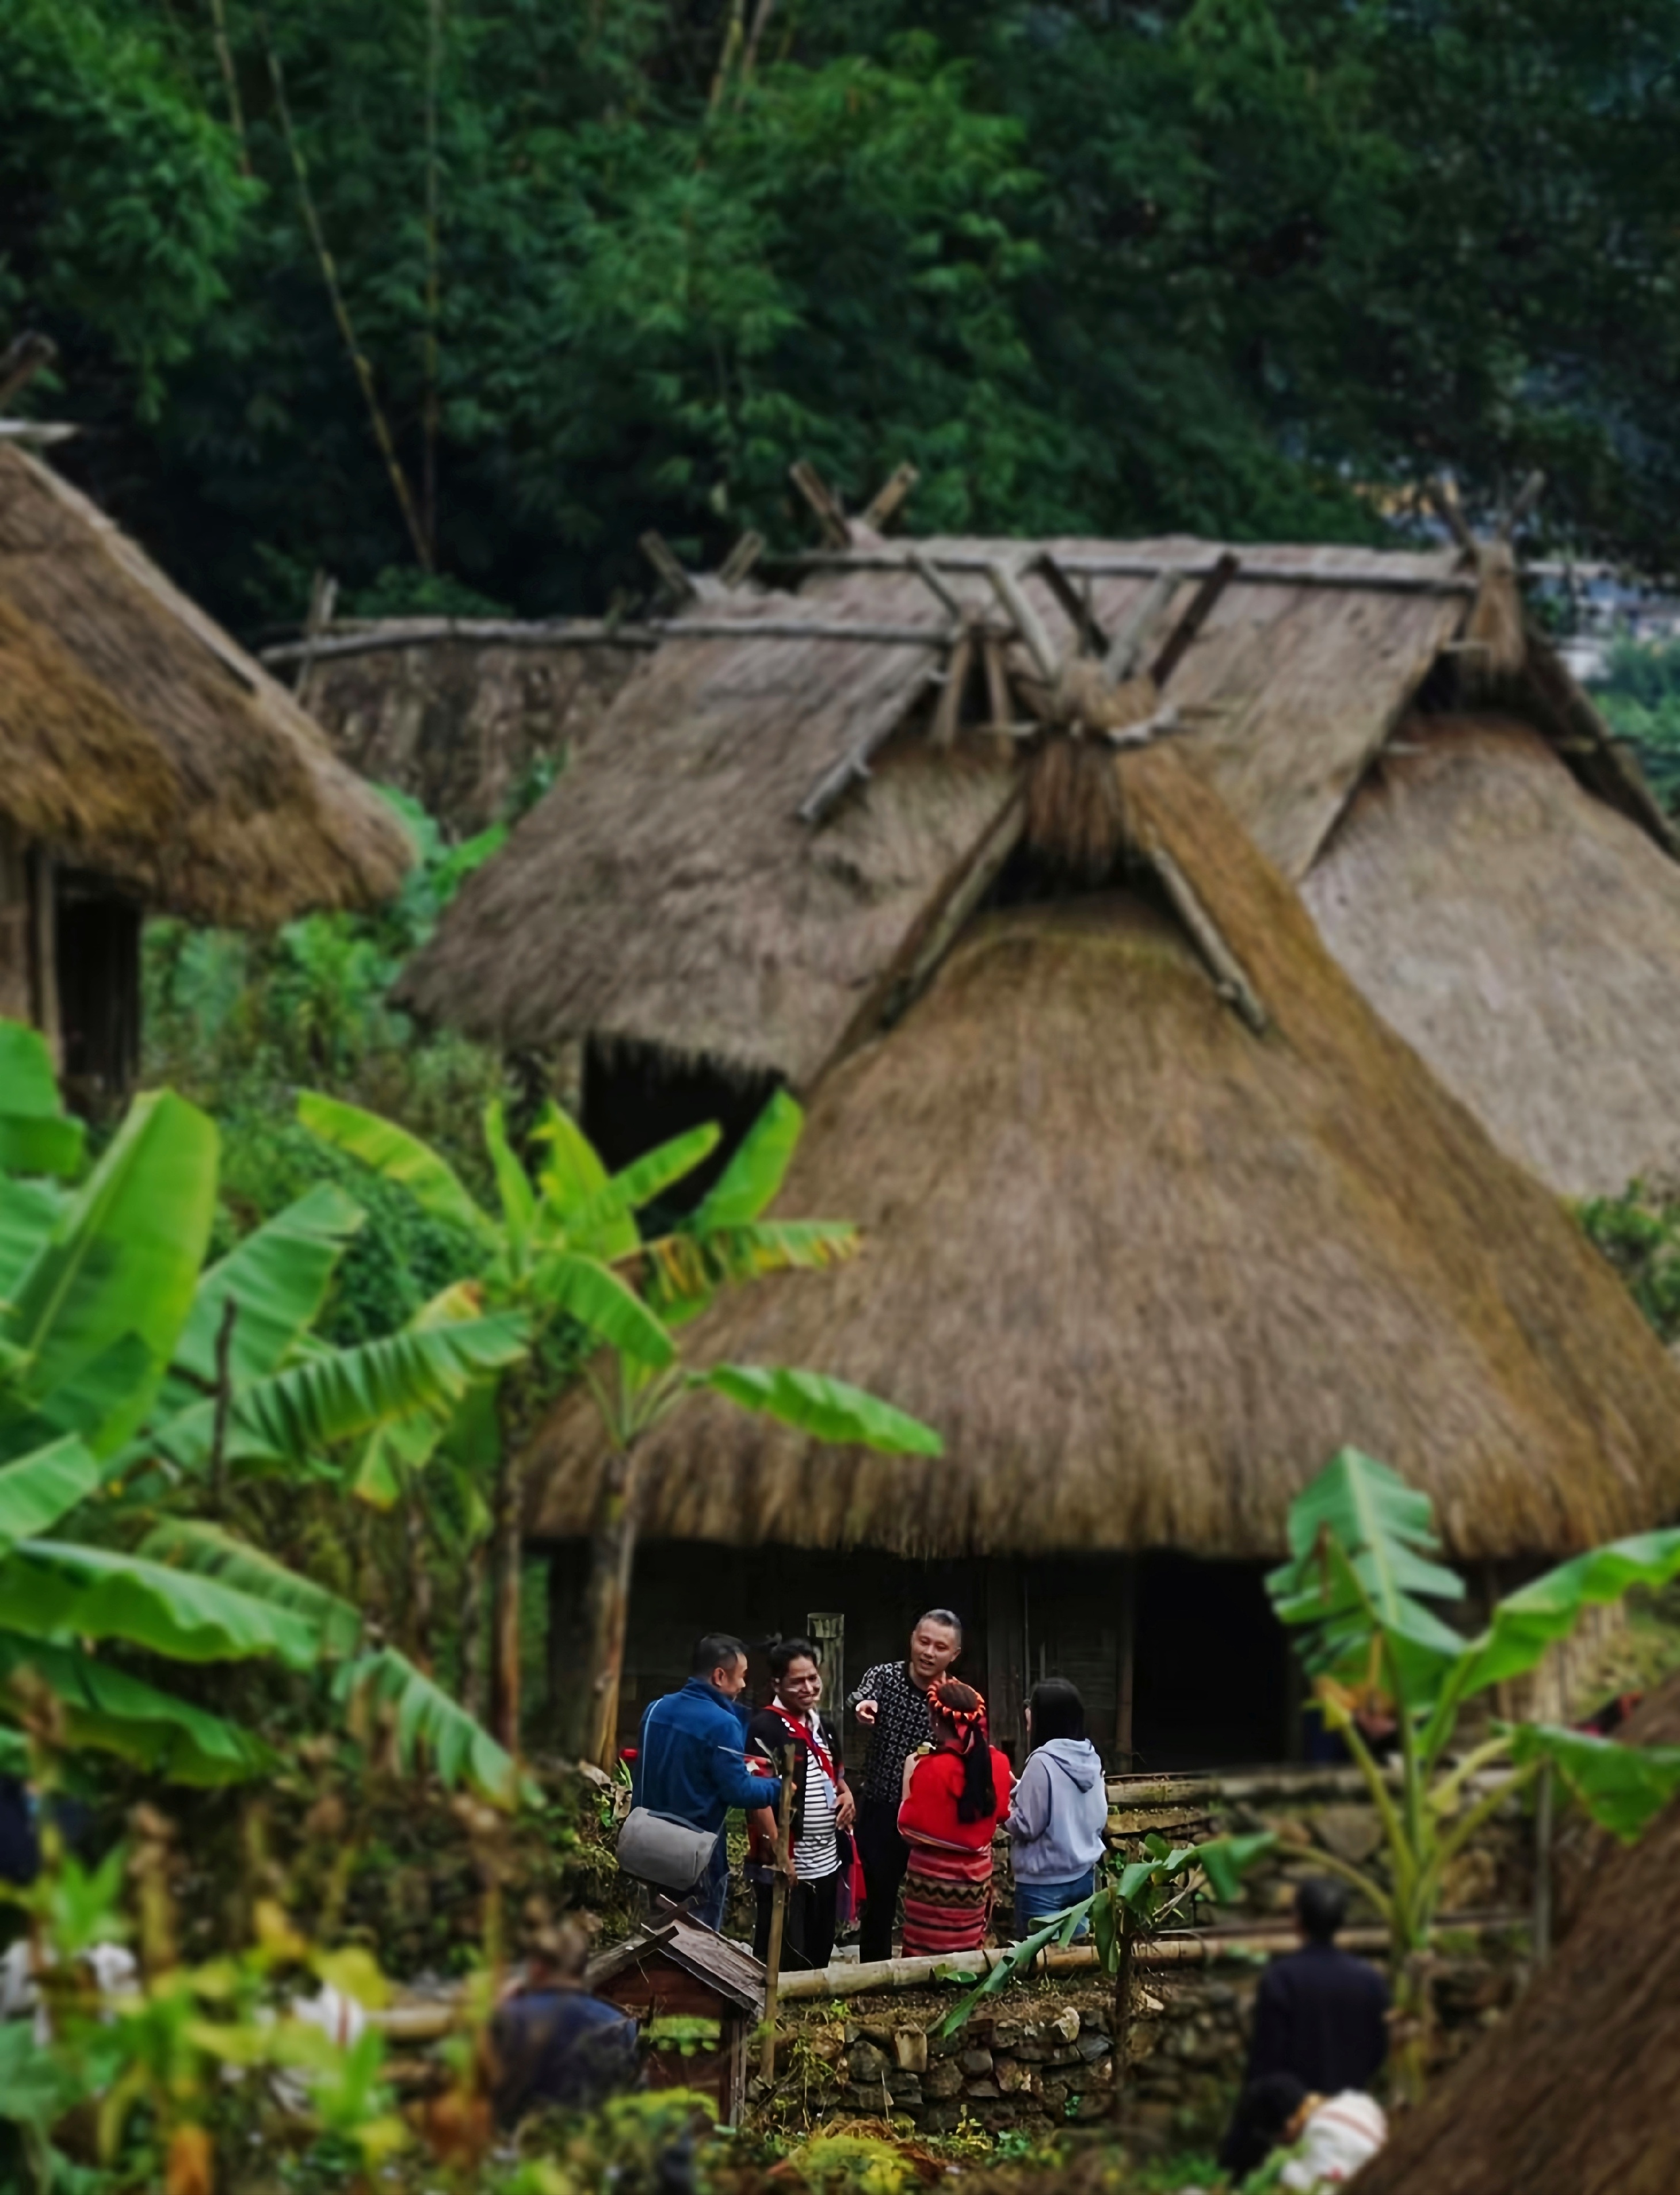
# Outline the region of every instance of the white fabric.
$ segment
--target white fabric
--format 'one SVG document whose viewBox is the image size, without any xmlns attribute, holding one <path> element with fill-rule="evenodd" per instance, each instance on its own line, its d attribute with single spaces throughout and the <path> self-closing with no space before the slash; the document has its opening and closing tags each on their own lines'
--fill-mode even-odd
<svg viewBox="0 0 1680 2195">
<path fill-rule="evenodd" d="M 1381 2149 L 1386 2140 L 1387 2123 L 1384 2111 L 1372 2098 L 1360 2091 L 1343 2091 L 1320 2106 L 1309 2117 L 1297 2152 L 1280 2175 L 1280 2185 L 1301 2195 L 1315 2195 L 1315 2190 L 1338 2187 L 1349 2181 Z"/>
</svg>

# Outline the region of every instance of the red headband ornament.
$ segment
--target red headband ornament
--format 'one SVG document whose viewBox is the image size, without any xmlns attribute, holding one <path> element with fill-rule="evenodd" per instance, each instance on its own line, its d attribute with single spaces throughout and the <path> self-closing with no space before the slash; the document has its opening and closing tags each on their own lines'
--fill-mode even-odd
<svg viewBox="0 0 1680 2195">
<path fill-rule="evenodd" d="M 976 1705 L 971 1709 L 963 1709 L 946 1705 L 940 1697 L 941 1680 L 937 1680 L 928 1688 L 926 1696 L 931 1714 L 940 1720 L 955 1727 L 962 1737 L 964 1752 L 970 1749 L 977 1735 L 983 1738 L 987 1729 L 986 1703 L 982 1696 L 975 1695 Z"/>
</svg>

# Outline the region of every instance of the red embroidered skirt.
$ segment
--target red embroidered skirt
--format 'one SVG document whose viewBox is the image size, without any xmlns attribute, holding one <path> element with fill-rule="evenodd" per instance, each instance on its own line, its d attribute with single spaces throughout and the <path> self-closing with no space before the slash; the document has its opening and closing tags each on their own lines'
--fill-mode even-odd
<svg viewBox="0 0 1680 2195">
<path fill-rule="evenodd" d="M 981 1947 L 987 1931 L 992 1902 L 992 1860 L 990 1845 L 977 1852 L 964 1852 L 912 1842 L 904 1886 L 903 1956 L 941 1956 Z"/>
</svg>

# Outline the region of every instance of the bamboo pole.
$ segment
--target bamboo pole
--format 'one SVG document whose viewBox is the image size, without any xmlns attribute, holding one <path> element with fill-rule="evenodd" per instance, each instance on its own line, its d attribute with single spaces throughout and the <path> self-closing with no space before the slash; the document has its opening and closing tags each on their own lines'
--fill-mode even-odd
<svg viewBox="0 0 1680 2195">
<path fill-rule="evenodd" d="M 761 2077 L 767 2083 L 774 2081 L 778 1990 L 791 1863 L 791 1825 L 795 1767 L 795 1748 L 791 1744 L 783 1749 L 782 1777 L 777 1818 L 776 1863 L 767 1962 L 763 2038 L 761 2059 Z"/>
</svg>

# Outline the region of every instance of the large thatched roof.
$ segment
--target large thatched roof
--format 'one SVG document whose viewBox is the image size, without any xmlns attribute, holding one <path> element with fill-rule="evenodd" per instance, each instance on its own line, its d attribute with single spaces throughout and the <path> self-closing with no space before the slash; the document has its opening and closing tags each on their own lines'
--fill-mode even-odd
<svg viewBox="0 0 1680 2195">
<path fill-rule="evenodd" d="M 1549 1966 L 1533 1979 L 1510 2016 L 1477 2042 L 1418 2110 L 1398 2122 L 1390 2146 L 1359 2175 L 1360 2195 L 1669 2195 L 1680 2183 L 1680 1806 L 1671 1805 L 1631 1850 L 1601 1841 L 1581 1912 Z M 1680 1680 L 1671 1680 L 1628 1727 L 1629 1742 L 1675 1743 Z"/>
<path fill-rule="evenodd" d="M 809 1081 L 925 914 L 930 898 L 1010 798 L 1018 761 L 1010 741 L 965 735 L 949 751 L 929 751 L 922 717 L 943 657 L 936 648 L 753 635 L 753 625 L 804 619 L 939 634 L 949 614 L 923 581 L 901 567 L 819 572 L 798 592 L 734 598 L 739 637 L 671 639 L 624 693 L 588 754 L 461 895 L 431 946 L 405 977 L 405 997 L 421 1010 L 509 1044 L 538 1045 L 576 1034 L 638 1041 Z M 1244 548 L 1241 569 L 1220 599 L 1171 684 L 1194 746 L 1263 850 L 1294 873 L 1316 852 L 1366 764 L 1470 608 L 1451 553 L 1377 557 L 1366 550 Z M 1044 544 L 1083 583 L 1105 625 L 1119 627 L 1159 567 L 1205 568 L 1208 544 L 1174 538 L 1121 545 L 1077 540 Z M 1027 544 L 933 539 L 919 545 L 971 605 L 990 602 L 983 562 L 1021 558 Z M 813 827 L 798 813 L 824 775 L 883 740 L 866 783 Z M 1027 589 L 1054 638 L 1071 644 L 1072 622 L 1036 577 Z"/>
<path fill-rule="evenodd" d="M 1415 717 L 1401 726 L 1303 884 L 1303 895 L 1328 945 L 1369 998 L 1511 1152 L 1555 1186 L 1574 1194 L 1618 1190 L 1639 1173 L 1680 1174 L 1680 867 L 1630 819 L 1584 789 L 1551 746 L 1530 724 L 1491 716 Z"/>
<path fill-rule="evenodd" d="M 70 863 L 102 872 L 155 907 L 210 921 L 264 925 L 310 908 L 370 903 L 394 891 L 411 857 L 406 837 L 383 804 L 339 760 L 289 695 L 162 576 L 105 516 L 45 466 L 9 446 L 0 458 L 0 810 Z"/>
<path fill-rule="evenodd" d="M 1477 641 L 1476 583 L 1458 553 L 1243 546 L 1238 569 L 1171 677 L 1182 752 L 1322 919 L 1333 951 L 1509 1149 L 1563 1190 L 1614 1190 L 1680 1155 L 1671 1089 L 1680 1000 L 1680 866 L 1659 809 L 1547 643 L 1510 612 L 1520 663 L 1493 677 Z M 590 751 L 462 895 L 403 985 L 407 1002 L 488 1039 L 534 1046 L 574 1036 L 630 1040 L 808 1086 L 868 1026 L 958 873 L 1010 801 L 1027 746 L 975 728 L 981 706 L 949 746 L 929 736 L 946 651 L 915 639 L 951 631 L 951 608 L 895 548 L 859 553 L 816 560 L 798 593 L 705 596 L 705 637 L 673 637 L 620 697 Z M 1056 649 L 1073 647 L 1074 617 L 1031 561 L 1047 550 L 1108 633 L 1122 628 L 1162 570 L 1206 571 L 1209 544 L 1177 538 L 1142 543 L 927 541 L 916 547 L 970 612 L 989 603 L 988 560 L 1023 567 L 1027 595 Z M 1529 731 L 1493 746 L 1462 715 L 1472 686 Z M 862 765 L 843 798 L 811 800 L 851 755 Z M 1033 666 L 1018 637 L 1004 655 L 1016 688 Z M 1425 741 L 1458 754 L 1411 769 L 1408 751 Z"/>
<path fill-rule="evenodd" d="M 860 1222 L 866 1253 L 840 1272 L 766 1282 L 729 1299 L 692 1332 L 695 1356 L 807 1365 L 862 1383 L 937 1425 L 948 1454 L 935 1465 L 836 1452 L 707 1400 L 688 1405 L 647 1443 L 650 1535 L 877 1545 L 910 1553 L 1172 1547 L 1228 1556 L 1279 1550 L 1288 1501 L 1334 1448 L 1350 1440 L 1387 1459 L 1433 1495 L 1451 1547 L 1463 1557 L 1577 1547 L 1672 1512 L 1680 1493 L 1673 1430 L 1680 1381 L 1611 1273 L 1548 1193 L 1505 1158 L 1338 969 L 1295 896 L 1207 787 L 1167 752 L 1119 761 L 1130 839 L 1147 856 L 1173 861 L 1264 1010 L 1259 1031 L 1224 1001 L 1177 920 L 1147 884 L 978 916 L 899 1026 L 857 1049 L 819 1084 L 783 1207 Z M 564 1408 L 537 1443 L 535 1528 L 558 1535 L 586 1528 L 601 1443 L 590 1409 Z"/>
</svg>

